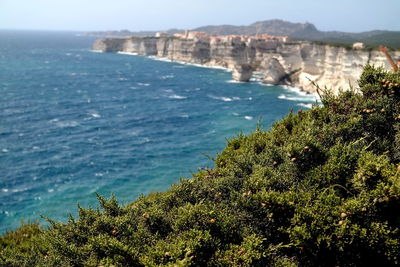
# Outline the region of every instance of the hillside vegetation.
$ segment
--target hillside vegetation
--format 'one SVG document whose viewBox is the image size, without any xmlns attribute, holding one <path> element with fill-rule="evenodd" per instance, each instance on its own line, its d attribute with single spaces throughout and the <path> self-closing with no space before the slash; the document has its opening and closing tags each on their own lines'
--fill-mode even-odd
<svg viewBox="0 0 400 267">
<path fill-rule="evenodd" d="M 367 66 L 359 81 L 361 92 L 347 91 L 336 97 L 327 92 L 322 99 L 323 106 L 316 106 L 309 110 L 290 114 L 267 131 L 258 129 L 248 136 L 240 135 L 228 141 L 226 147 L 216 159 L 214 169 L 202 169 L 190 179 L 183 179 L 165 192 L 143 196 L 127 206 L 120 206 L 114 197 L 107 199 L 99 196 L 101 209 L 79 208 L 79 216 L 64 223 L 49 221 L 51 225 L 47 230 L 36 224 L 27 224 L 0 237 L 0 266 L 7 266 L 377 266 L 395 266 L 399 264 L 400 255 L 400 74 Z"/>
</svg>

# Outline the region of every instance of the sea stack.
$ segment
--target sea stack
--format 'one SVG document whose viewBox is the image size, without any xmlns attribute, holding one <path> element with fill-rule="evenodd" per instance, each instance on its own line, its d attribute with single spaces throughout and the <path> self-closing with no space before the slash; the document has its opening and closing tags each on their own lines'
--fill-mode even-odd
<svg viewBox="0 0 400 267">
<path fill-rule="evenodd" d="M 264 78 L 263 83 L 270 84 L 279 85 L 277 84 L 282 84 L 284 78 L 286 74 L 285 70 L 278 60 L 274 58 L 272 58 L 266 65 L 265 75 Z"/>
<path fill-rule="evenodd" d="M 251 65 L 247 64 L 239 64 L 241 65 L 237 65 L 233 68 L 232 77 L 235 81 L 246 82 L 247 82 L 251 79 L 253 72 Z"/>
</svg>

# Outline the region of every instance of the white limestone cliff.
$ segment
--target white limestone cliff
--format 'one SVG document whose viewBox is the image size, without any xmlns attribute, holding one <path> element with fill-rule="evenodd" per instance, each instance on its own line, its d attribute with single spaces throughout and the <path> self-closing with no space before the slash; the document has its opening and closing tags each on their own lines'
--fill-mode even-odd
<svg viewBox="0 0 400 267">
<path fill-rule="evenodd" d="M 93 50 L 108 52 L 127 52 L 142 55 L 150 55 L 169 59 L 175 61 L 223 67 L 233 70 L 233 78 L 242 81 L 247 81 L 250 72 L 264 73 L 265 77 L 264 82 L 272 84 L 286 84 L 300 88 L 308 92 L 315 92 L 316 88 L 311 84 L 312 80 L 321 87 L 327 87 L 336 92 L 340 89 L 346 90 L 352 87 L 357 88 L 357 80 L 362 72 L 363 66 L 369 64 L 391 69 L 384 55 L 379 52 L 317 44 L 304 41 L 291 41 L 287 39 L 241 36 L 210 36 L 203 34 L 195 34 L 191 33 L 180 37 L 131 37 L 124 39 L 97 39 L 93 46 Z M 395 59 L 400 59 L 400 51 L 391 53 Z M 243 69 L 237 66 L 251 66 L 251 71 L 247 68 Z"/>
</svg>

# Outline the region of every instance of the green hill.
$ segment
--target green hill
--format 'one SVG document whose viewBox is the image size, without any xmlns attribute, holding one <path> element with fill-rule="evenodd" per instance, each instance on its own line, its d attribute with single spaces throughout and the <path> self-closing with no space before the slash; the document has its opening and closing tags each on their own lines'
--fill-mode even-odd
<svg viewBox="0 0 400 267">
<path fill-rule="evenodd" d="M 359 82 L 362 93 L 347 91 L 336 97 L 326 92 L 322 99 L 323 105 L 295 114 L 291 113 L 284 119 L 275 123 L 270 131 L 257 130 L 248 136 L 240 135 L 228 141 L 227 146 L 216 159 L 214 168 L 201 170 L 190 179 L 183 179 L 167 191 L 143 196 L 127 206 L 119 206 L 114 197 L 109 200 L 99 197 L 101 209 L 79 208 L 79 216 L 64 223 L 50 221 L 51 225 L 47 230 L 36 224 L 29 224 L 0 237 L 0 266 L 398 266 L 400 257 L 400 72 L 394 73 L 367 66 Z"/>
</svg>

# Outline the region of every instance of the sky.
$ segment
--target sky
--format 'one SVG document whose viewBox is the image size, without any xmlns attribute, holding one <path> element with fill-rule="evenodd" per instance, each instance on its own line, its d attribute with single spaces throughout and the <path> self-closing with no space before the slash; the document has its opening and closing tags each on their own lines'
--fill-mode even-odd
<svg viewBox="0 0 400 267">
<path fill-rule="evenodd" d="M 292 22 L 311 22 L 320 30 L 329 31 L 333 30 L 351 32 L 359 32 L 373 30 L 393 30 L 400 31 L 400 0 L 267 0 L 247 0 L 243 1 L 229 0 L 95 0 L 0 0 L 0 29 L 64 30 L 79 31 L 112 30 L 128 29 L 132 31 L 149 30 L 165 30 L 173 28 L 186 29 L 192 29 L 200 26 L 228 24 L 237 25 L 248 25 L 257 21 L 273 19 L 280 19 Z"/>
</svg>

